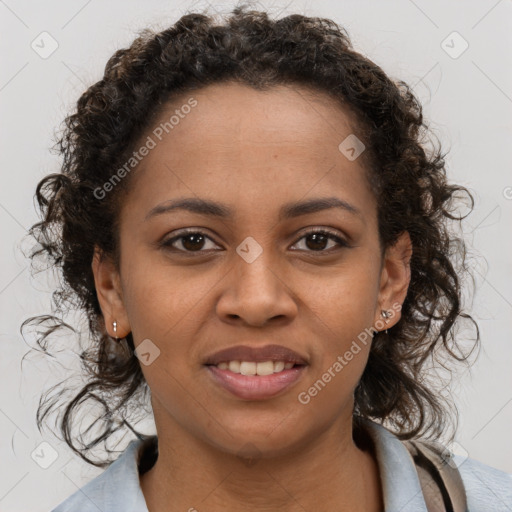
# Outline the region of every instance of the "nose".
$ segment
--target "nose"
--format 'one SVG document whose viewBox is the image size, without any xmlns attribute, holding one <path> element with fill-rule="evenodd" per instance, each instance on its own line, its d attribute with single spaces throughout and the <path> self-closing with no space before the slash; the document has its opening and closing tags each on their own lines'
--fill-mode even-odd
<svg viewBox="0 0 512 512">
<path fill-rule="evenodd" d="M 223 280 L 225 287 L 217 303 L 216 310 L 218 315 L 224 322 L 233 323 L 243 323 L 247 325 L 260 327 L 270 322 L 288 323 L 297 315 L 298 307 L 289 273 L 282 271 L 267 255 L 270 251 L 263 251 L 254 261 L 250 262 L 237 255 L 232 269 Z"/>
</svg>

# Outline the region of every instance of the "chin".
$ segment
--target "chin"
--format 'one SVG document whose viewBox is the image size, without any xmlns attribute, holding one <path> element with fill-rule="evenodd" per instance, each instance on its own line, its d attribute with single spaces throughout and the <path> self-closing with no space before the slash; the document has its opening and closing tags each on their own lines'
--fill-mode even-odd
<svg viewBox="0 0 512 512">
<path fill-rule="evenodd" d="M 306 422 L 290 421 L 291 415 L 282 414 L 278 415 L 260 415 L 256 418 L 246 416 L 230 423 L 225 416 L 222 423 L 225 429 L 221 434 L 221 438 L 208 437 L 211 431 L 207 433 L 205 440 L 216 448 L 226 453 L 248 459 L 267 458 L 282 456 L 292 452 L 309 437 L 314 437 L 316 433 L 312 432 L 308 435 Z M 297 425 L 301 425 L 301 429 L 297 429 Z M 310 429 L 315 430 L 313 424 Z"/>
</svg>

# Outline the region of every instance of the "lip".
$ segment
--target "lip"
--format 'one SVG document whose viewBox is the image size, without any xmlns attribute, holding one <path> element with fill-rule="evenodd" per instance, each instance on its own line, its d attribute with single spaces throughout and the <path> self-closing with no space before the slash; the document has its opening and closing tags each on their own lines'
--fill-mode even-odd
<svg viewBox="0 0 512 512">
<path fill-rule="evenodd" d="M 306 370 L 306 365 L 296 366 L 271 375 L 259 376 L 247 376 L 235 373 L 228 370 L 222 370 L 213 365 L 208 365 L 206 368 L 213 381 L 237 397 L 246 400 L 266 400 L 284 392 L 288 388 L 297 382 L 303 375 Z"/>
<path fill-rule="evenodd" d="M 216 365 L 221 362 L 238 361 L 260 362 L 269 361 L 282 361 L 302 365 L 307 365 L 308 363 L 305 358 L 293 350 L 281 345 L 272 344 L 259 347 L 253 347 L 245 345 L 239 345 L 227 348 L 216 352 L 208 356 L 203 364 L 208 365 Z"/>
</svg>

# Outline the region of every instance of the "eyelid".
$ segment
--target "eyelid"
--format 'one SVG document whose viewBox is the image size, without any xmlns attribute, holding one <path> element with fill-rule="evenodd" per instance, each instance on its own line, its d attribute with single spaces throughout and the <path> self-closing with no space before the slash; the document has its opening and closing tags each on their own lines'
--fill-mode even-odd
<svg viewBox="0 0 512 512">
<path fill-rule="evenodd" d="M 175 235 L 162 241 L 158 245 L 164 248 L 169 248 L 176 253 L 179 253 L 189 255 L 205 253 L 207 254 L 211 252 L 210 250 L 186 251 L 172 247 L 172 244 L 178 240 L 190 234 L 199 234 L 218 245 L 216 241 L 212 237 L 208 235 L 205 228 L 184 228 L 178 231 Z M 335 241 L 338 245 L 338 249 L 351 247 L 346 236 L 342 235 L 330 228 L 322 227 L 306 227 L 297 236 L 293 245 L 295 245 L 309 235 L 317 233 L 324 234 L 331 240 Z M 333 248 L 330 249 L 317 251 L 309 250 L 310 251 L 294 250 L 295 251 L 321 255 L 331 254 Z"/>
<path fill-rule="evenodd" d="M 295 245 L 300 242 L 303 238 L 316 233 L 325 234 L 329 240 L 334 241 L 338 244 L 338 247 L 325 250 L 316 251 L 310 250 L 306 251 L 298 250 L 296 251 L 303 252 L 308 255 L 328 256 L 341 249 L 344 249 L 352 247 L 345 235 L 340 235 L 340 233 L 329 228 L 323 227 L 310 227 L 304 229 L 298 236 L 293 245 Z"/>
</svg>

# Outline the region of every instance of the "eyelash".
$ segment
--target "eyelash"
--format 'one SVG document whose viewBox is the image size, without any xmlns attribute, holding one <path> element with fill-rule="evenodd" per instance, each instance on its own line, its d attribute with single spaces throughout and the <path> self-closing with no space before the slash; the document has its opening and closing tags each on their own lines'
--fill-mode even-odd
<svg viewBox="0 0 512 512">
<path fill-rule="evenodd" d="M 165 248 L 186 254 L 203 253 L 210 252 L 204 250 L 190 251 L 179 249 L 171 246 L 176 241 L 186 237 L 187 235 L 196 234 L 200 235 L 214 242 L 207 234 L 199 230 L 193 228 L 189 228 L 182 231 L 177 235 L 167 240 L 163 241 L 160 245 Z M 301 240 L 313 234 L 320 234 L 327 235 L 329 239 L 336 241 L 341 247 L 346 248 L 350 247 L 348 243 L 334 233 L 324 228 L 316 228 L 318 229 L 313 229 L 303 234 L 294 244 L 294 245 Z M 316 251 L 312 250 L 307 250 L 306 252 L 321 254 L 331 254 L 332 248 L 328 250 L 320 250 Z"/>
</svg>

